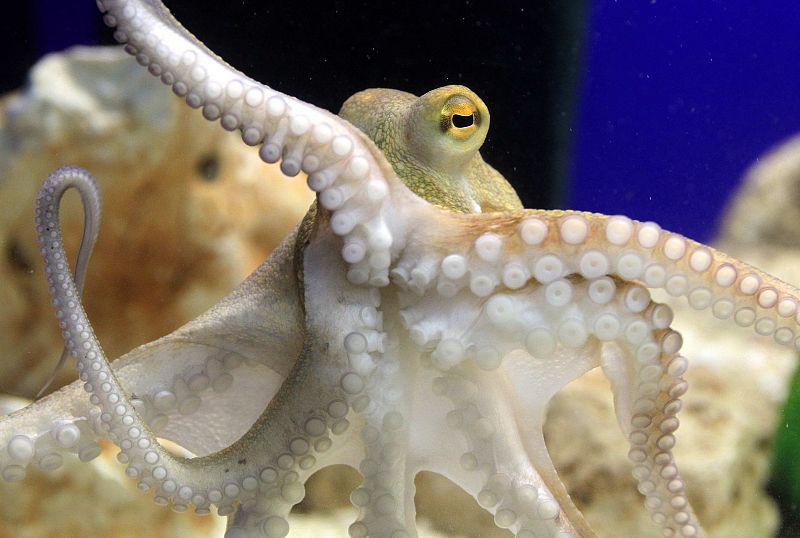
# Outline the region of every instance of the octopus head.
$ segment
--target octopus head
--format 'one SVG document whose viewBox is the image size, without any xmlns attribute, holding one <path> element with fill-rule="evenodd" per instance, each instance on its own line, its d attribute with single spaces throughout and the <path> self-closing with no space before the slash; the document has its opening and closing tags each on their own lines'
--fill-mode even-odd
<svg viewBox="0 0 800 538">
<path fill-rule="evenodd" d="M 488 132 L 490 120 L 488 108 L 476 94 L 464 86 L 450 85 L 430 91 L 419 97 L 409 93 L 390 89 L 370 89 L 355 94 L 345 102 L 338 114 L 362 130 L 382 151 L 398 176 L 413 192 L 435 205 L 453 211 L 467 213 L 491 210 L 521 209 L 521 203 L 513 190 L 502 175 L 484 162 L 479 152 Z"/>
</svg>

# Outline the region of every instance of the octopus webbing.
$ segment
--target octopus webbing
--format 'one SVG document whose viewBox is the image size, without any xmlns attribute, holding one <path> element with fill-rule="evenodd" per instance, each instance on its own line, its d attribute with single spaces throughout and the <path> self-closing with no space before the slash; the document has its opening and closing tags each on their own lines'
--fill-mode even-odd
<svg viewBox="0 0 800 538">
<path fill-rule="evenodd" d="M 259 269 L 218 305 L 173 333 L 108 362 L 81 304 L 81 286 L 100 218 L 100 194 L 89 172 L 69 166 L 47 178 L 36 201 L 36 224 L 53 302 L 69 354 L 76 359 L 80 380 L 0 421 L 0 477 L 22 481 L 28 465 L 55 470 L 70 452 L 87 461 L 99 453 L 98 438 L 116 442 L 127 474 L 160 505 L 230 516 L 227 536 L 287 536 L 290 509 L 304 497 L 306 479 L 319 469 L 338 463 L 353 466 L 364 480 L 349 496 L 359 514 L 348 530 L 353 538 L 415 536 L 414 476 L 422 470 L 445 475 L 494 515 L 495 523 L 521 537 L 594 536 L 552 467 L 541 431 L 548 400 L 566 384 L 599 365 L 610 380 L 619 424 L 630 443 L 629 458 L 647 509 L 666 536 L 703 536 L 672 454 L 688 364 L 668 306 L 652 301 L 648 289 L 658 289 L 793 349 L 799 349 L 799 290 L 713 249 L 664 230 L 652 222 L 573 211 L 525 210 L 503 177 L 482 160 L 478 152 L 489 126 L 488 109 L 476 95 L 460 85 L 441 88 L 419 97 L 391 90 L 368 90 L 350 97 L 338 117 L 261 84 L 232 69 L 191 35 L 155 0 L 98 0 L 104 19 L 133 56 L 205 117 L 241 134 L 266 162 L 278 162 L 286 175 L 306 174 L 317 199 L 305 219 Z M 75 278 L 67 265 L 58 219 L 60 197 L 71 187 L 80 193 L 87 221 Z M 171 439 L 197 457 L 177 457 L 159 439 Z"/>
</svg>

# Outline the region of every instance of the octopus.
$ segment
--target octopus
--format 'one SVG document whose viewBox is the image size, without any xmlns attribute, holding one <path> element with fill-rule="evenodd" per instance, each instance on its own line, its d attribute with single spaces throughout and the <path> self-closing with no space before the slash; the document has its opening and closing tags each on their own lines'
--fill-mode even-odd
<svg viewBox="0 0 800 538">
<path fill-rule="evenodd" d="M 630 444 L 629 459 L 647 510 L 666 536 L 703 536 L 673 455 L 687 366 L 670 307 L 652 300 L 649 289 L 658 289 L 793 349 L 800 349 L 800 291 L 717 250 L 661 229 L 656 223 L 583 212 L 523 209 L 511 186 L 478 154 L 489 127 L 489 112 L 479 97 L 463 86 L 446 86 L 419 97 L 382 88 L 352 95 L 337 116 L 269 88 L 230 67 L 181 26 L 157 0 L 97 0 L 105 20 L 131 55 L 207 118 L 235 131 L 267 162 L 278 163 L 287 177 L 304 173 L 317 199 L 300 225 L 241 286 L 201 316 L 168 335 L 109 362 L 81 305 L 81 292 L 100 217 L 100 195 L 91 174 L 75 167 L 60 168 L 45 181 L 36 200 L 36 225 L 55 311 L 65 339 L 65 354 L 75 358 L 80 380 L 0 420 L 0 476 L 10 482 L 24 479 L 28 465 L 52 471 L 71 453 L 84 462 L 98 455 L 100 437 L 115 442 L 127 475 L 160 506 L 228 516 L 227 536 L 286 537 L 291 508 L 304 498 L 306 480 L 321 468 L 341 463 L 357 469 L 364 481 L 349 496 L 358 514 L 348 530 L 351 537 L 415 537 L 414 477 L 423 470 L 441 474 L 473 496 L 498 524 L 520 538 L 594 536 L 557 475 L 545 445 L 542 428 L 549 399 L 572 380 L 599 366 L 610 381 L 619 425 Z M 64 251 L 58 218 L 60 197 L 72 187 L 81 194 L 86 227 L 73 276 Z M 188 452 L 179 454 L 162 440 L 172 441 Z"/>
</svg>

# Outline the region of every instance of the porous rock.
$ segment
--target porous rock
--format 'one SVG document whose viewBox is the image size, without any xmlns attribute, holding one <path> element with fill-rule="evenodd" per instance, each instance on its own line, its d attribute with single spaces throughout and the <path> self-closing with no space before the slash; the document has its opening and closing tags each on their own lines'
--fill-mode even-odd
<svg viewBox="0 0 800 538">
<path fill-rule="evenodd" d="M 85 306 L 108 355 L 113 358 L 143 343 L 161 337 L 213 304 L 245 278 L 300 220 L 313 199 L 302 179 L 285 179 L 277 167 L 262 163 L 255 149 L 244 146 L 236 133 L 228 133 L 204 119 L 168 91 L 119 48 L 78 48 L 45 57 L 32 69 L 26 89 L 4 98 L 0 131 L 0 265 L 0 347 L 0 392 L 33 397 L 53 368 L 64 344 L 54 317 L 36 241 L 33 220 L 34 197 L 43 179 L 58 167 L 68 164 L 84 166 L 98 178 L 104 202 L 99 238 L 90 263 L 84 299 Z M 61 213 L 67 252 L 76 255 L 84 219 L 76 195 L 68 193 Z M 53 388 L 75 378 L 74 368 L 64 368 Z"/>
<path fill-rule="evenodd" d="M 0 392 L 32 398 L 52 371 L 63 345 L 48 294 L 33 222 L 34 198 L 44 177 L 66 163 L 85 167 L 97 177 L 104 201 L 103 220 L 86 281 L 85 306 L 108 355 L 113 358 L 140 344 L 161 337 L 210 306 L 244 279 L 300 220 L 313 199 L 302 179 L 285 179 L 276 166 L 267 165 L 233 133 L 227 133 L 182 103 L 119 48 L 78 48 L 45 57 L 31 70 L 26 88 L 0 100 L 0 350 Z M 66 457 L 62 468 L 47 474 L 32 468 L 23 483 L 0 483 L 0 536 L 50 537 L 55 536 L 222 536 L 226 518 L 177 514 L 156 505 L 127 478 L 115 458 L 116 448 L 108 444 L 99 458 L 86 464 Z M 82 234 L 83 216 L 76 195 L 66 195 L 62 216 L 67 251 L 74 257 Z M 72 361 L 57 377 L 52 389 L 76 378 Z M 5 396 L 0 399 L 0 412 L 7 413 L 26 401 Z"/>
</svg>

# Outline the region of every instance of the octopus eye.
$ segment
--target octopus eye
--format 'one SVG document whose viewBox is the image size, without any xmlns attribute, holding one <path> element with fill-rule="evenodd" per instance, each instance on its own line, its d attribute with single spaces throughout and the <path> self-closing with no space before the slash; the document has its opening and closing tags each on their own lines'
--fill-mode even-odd
<svg viewBox="0 0 800 538">
<path fill-rule="evenodd" d="M 447 134 L 458 140 L 466 140 L 474 134 L 478 129 L 481 120 L 480 113 L 474 102 L 465 96 L 456 94 L 448 98 L 441 110 L 440 123 L 440 127 L 443 133 Z"/>
</svg>

